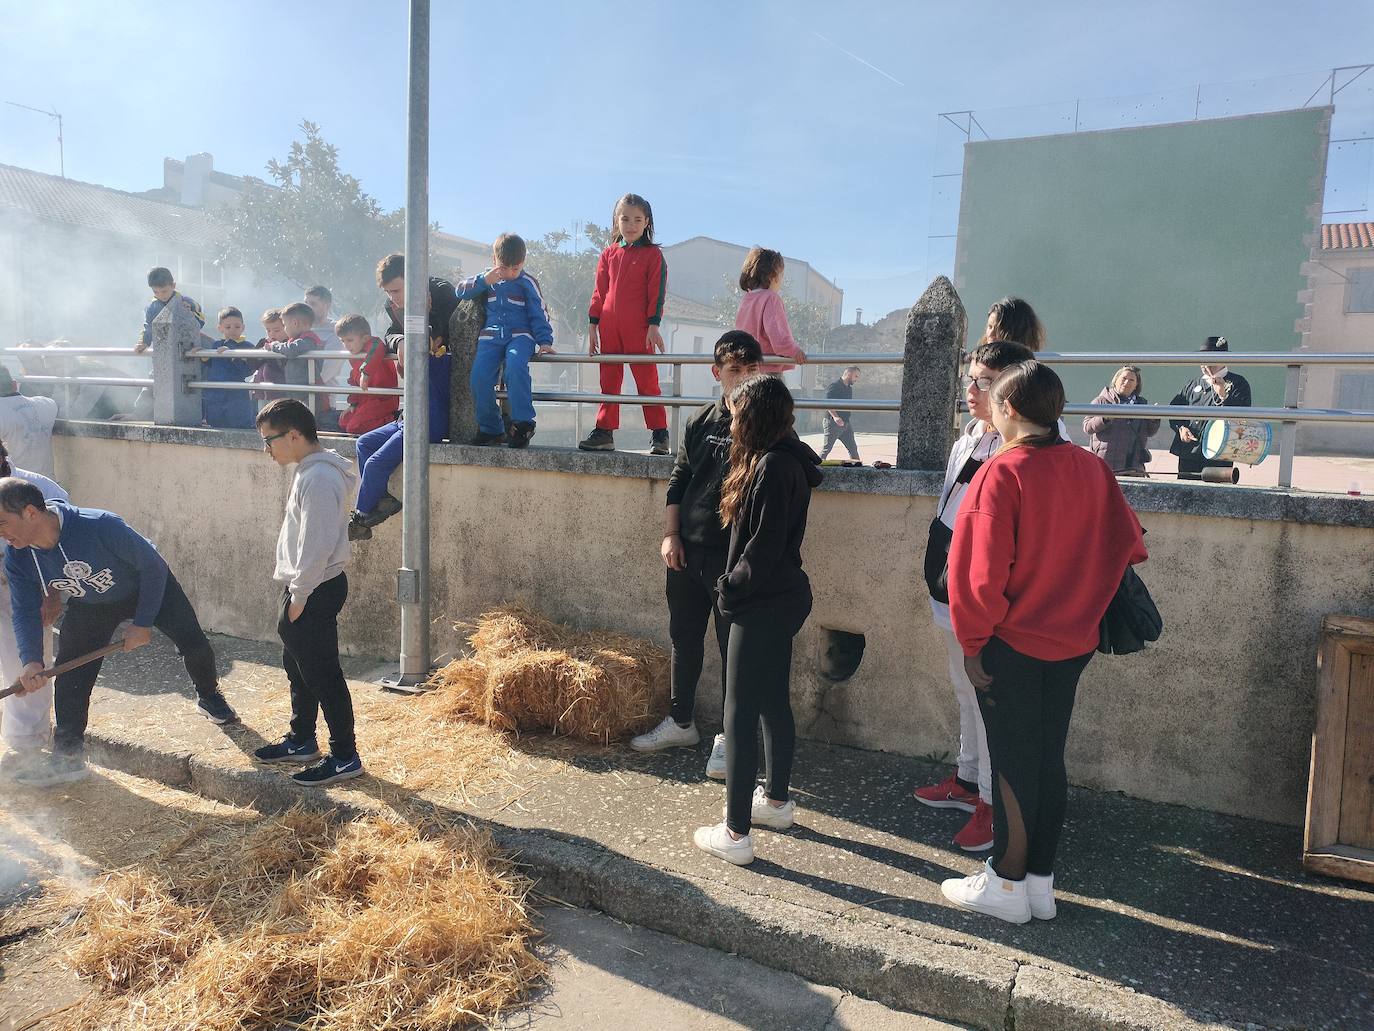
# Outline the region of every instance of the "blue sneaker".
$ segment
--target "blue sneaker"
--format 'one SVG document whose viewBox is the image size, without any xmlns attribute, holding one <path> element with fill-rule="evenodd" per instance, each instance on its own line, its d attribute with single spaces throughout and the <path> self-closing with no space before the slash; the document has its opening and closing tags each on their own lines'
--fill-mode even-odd
<svg viewBox="0 0 1374 1031">
<path fill-rule="evenodd" d="M 235 723 L 239 721 L 239 717 L 219 691 L 215 691 L 214 694 L 200 696 L 197 705 L 198 710 L 213 723 L 220 725 Z"/>
<path fill-rule="evenodd" d="M 360 757 L 356 754 L 348 760 L 340 760 L 331 755 L 325 757 L 315 764 L 291 776 L 293 782 L 305 786 L 324 786 L 338 781 L 360 777 L 364 772 Z"/>
<path fill-rule="evenodd" d="M 279 743 L 264 746 L 254 751 L 254 757 L 261 762 L 271 762 L 292 761 L 303 762 L 319 758 L 321 754 L 315 739 L 298 742 L 288 733 Z"/>
</svg>

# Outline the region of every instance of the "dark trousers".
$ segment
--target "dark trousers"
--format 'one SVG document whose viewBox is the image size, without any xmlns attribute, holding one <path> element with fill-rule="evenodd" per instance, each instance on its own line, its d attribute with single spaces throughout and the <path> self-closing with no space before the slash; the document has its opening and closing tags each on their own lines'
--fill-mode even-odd
<svg viewBox="0 0 1374 1031">
<path fill-rule="evenodd" d="M 330 752 L 336 759 L 349 760 L 357 754 L 351 698 L 339 661 L 337 617 L 347 598 L 348 586 L 345 574 L 341 573 L 316 587 L 308 597 L 303 611 L 294 623 L 288 620 L 289 590 L 284 590 L 279 610 L 278 632 L 283 644 L 283 665 L 289 681 L 292 712 L 290 729 L 293 740 L 315 740 L 317 719 L 322 709 L 330 736 Z"/>
<path fill-rule="evenodd" d="M 823 420 L 824 439 L 820 457 L 825 459 L 837 441 L 844 443 L 851 458 L 858 460 L 859 454 L 851 421 L 847 419 L 844 427 L 840 427 L 828 418 Z"/>
<path fill-rule="evenodd" d="M 762 721 L 766 771 L 766 789 L 769 799 L 787 801 L 795 742 L 795 729 L 790 700 L 790 668 L 793 640 L 810 611 L 809 599 L 804 608 L 762 609 L 741 614 L 730 624 L 727 654 L 725 704 L 727 828 L 740 835 L 750 831 L 752 799 L 758 772 L 758 726 Z"/>
<path fill-rule="evenodd" d="M 993 780 L 994 845 L 991 860 L 998 875 L 1018 881 L 1027 874 L 1051 875 L 1067 807 L 1067 779 L 1064 756 L 1078 680 L 1094 653 L 1059 661 L 1039 660 L 1018 652 L 994 636 L 982 650 L 983 669 L 993 678 L 991 686 L 976 693 L 986 729 Z"/>
<path fill-rule="evenodd" d="M 174 643 L 199 696 L 214 695 L 218 690 L 215 655 L 198 621 L 197 615 L 176 578 L 169 573 L 162 602 L 153 624 Z M 72 601 L 67 606 L 58 637 L 56 660 L 58 664 L 108 645 L 120 623 L 134 616 L 138 602 L 137 594 L 110 604 L 94 604 Z M 54 751 L 80 754 L 88 721 L 91 695 L 102 664 L 100 660 L 59 675 L 54 684 L 54 706 L 55 716 Z"/>
<path fill-rule="evenodd" d="M 684 545 L 686 562 L 683 570 L 666 569 L 666 594 L 669 613 L 669 630 L 671 642 L 671 717 L 681 725 L 693 721 L 697 687 L 704 663 L 704 640 L 708 622 L 714 615 L 715 633 L 721 657 L 722 695 L 725 691 L 725 673 L 729 624 L 717 608 L 716 582 L 724 571 L 726 552 Z"/>
</svg>

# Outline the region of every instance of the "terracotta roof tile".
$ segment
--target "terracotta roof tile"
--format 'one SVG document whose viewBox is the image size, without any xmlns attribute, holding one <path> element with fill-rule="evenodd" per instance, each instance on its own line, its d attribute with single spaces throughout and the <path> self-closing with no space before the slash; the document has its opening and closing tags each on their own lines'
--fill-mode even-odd
<svg viewBox="0 0 1374 1031">
<path fill-rule="evenodd" d="M 1374 222 L 1354 222 L 1326 224 L 1321 225 L 1321 246 L 1323 250 L 1369 249 L 1374 249 Z"/>
<path fill-rule="evenodd" d="M 214 246 L 219 233 L 213 216 L 201 210 L 180 206 L 117 190 L 6 165 L 0 165 L 0 214 L 6 210 L 19 211 L 42 219 L 130 237 L 174 241 L 198 249 L 208 249 Z"/>
</svg>

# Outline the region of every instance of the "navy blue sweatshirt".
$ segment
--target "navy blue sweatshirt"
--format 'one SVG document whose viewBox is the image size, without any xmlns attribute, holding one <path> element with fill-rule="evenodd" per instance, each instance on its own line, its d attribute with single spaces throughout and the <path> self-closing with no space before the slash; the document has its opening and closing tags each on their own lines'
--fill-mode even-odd
<svg viewBox="0 0 1374 1031">
<path fill-rule="evenodd" d="M 50 590 L 62 591 L 76 604 L 112 604 L 136 595 L 137 603 L 132 623 L 140 627 L 151 627 L 161 606 L 169 570 L 166 562 L 150 542 L 113 513 L 97 509 L 80 508 L 61 502 L 49 502 L 48 509 L 62 521 L 58 543 L 53 549 L 6 547 L 5 570 L 10 586 L 14 628 L 22 664 L 44 661 L 40 610 L 43 597 Z"/>
</svg>

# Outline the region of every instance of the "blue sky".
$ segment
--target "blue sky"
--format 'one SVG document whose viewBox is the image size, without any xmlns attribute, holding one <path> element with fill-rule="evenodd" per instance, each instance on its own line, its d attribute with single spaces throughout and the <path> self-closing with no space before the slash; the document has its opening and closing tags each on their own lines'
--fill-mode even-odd
<svg viewBox="0 0 1374 1031">
<path fill-rule="evenodd" d="M 531 237 L 580 219 L 606 223 L 614 197 L 629 189 L 650 198 L 664 243 L 699 234 L 772 246 L 807 260 L 846 289 L 845 317 L 861 306 L 869 316 L 912 303 L 930 271 L 932 171 L 959 153 L 936 113 L 971 108 L 1027 133 L 1084 99 L 1166 94 L 1156 106 L 1168 118 L 1200 82 L 1217 114 L 1236 96 L 1271 87 L 1278 102 L 1336 66 L 1374 61 L 1374 23 L 1367 0 L 938 4 L 914 0 L 878 2 L 535 0 L 524 4 L 434 0 L 431 214 L 448 231 L 485 240 L 508 228 Z M 302 118 L 319 122 L 347 168 L 387 207 L 404 202 L 406 4 L 400 0 L 151 4 L 0 1 L 0 99 L 60 110 L 64 117 L 68 176 L 132 191 L 160 186 L 162 157 L 210 151 L 219 170 L 260 175 L 267 159 L 284 154 Z M 57 172 L 55 135 L 46 118 L 0 104 L 0 162 Z M 1364 201 L 1367 145 L 1356 153 L 1347 195 Z M 1152 101 L 1130 100 L 1085 109 L 1150 113 Z"/>
</svg>

